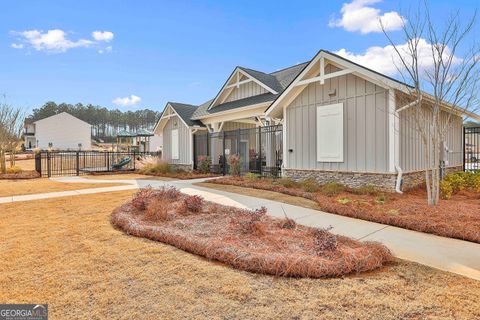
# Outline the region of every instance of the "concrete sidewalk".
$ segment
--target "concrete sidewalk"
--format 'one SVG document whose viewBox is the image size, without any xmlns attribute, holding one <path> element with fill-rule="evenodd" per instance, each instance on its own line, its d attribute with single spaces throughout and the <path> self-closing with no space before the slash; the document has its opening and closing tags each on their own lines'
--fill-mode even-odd
<svg viewBox="0 0 480 320">
<path fill-rule="evenodd" d="M 264 199 L 227 192 L 229 187 L 225 185 L 225 192 L 194 185 L 195 182 L 205 181 L 207 179 L 165 181 L 155 180 L 97 180 L 74 177 L 68 178 L 58 178 L 54 181 L 86 183 L 126 183 L 126 186 L 86 189 L 80 190 L 0 198 L 0 203 L 35 200 L 57 197 L 128 190 L 144 187 L 149 185 L 153 187 L 172 186 L 176 187 L 186 194 L 194 194 L 202 196 L 208 201 L 240 208 L 255 209 L 264 206 L 268 209 L 268 213 L 273 216 L 282 217 L 286 215 L 301 224 L 314 227 L 332 227 L 333 233 L 364 241 L 377 241 L 386 245 L 396 257 L 480 280 L 480 244 L 437 236 L 357 219 L 350 218 L 315 210 Z"/>
</svg>

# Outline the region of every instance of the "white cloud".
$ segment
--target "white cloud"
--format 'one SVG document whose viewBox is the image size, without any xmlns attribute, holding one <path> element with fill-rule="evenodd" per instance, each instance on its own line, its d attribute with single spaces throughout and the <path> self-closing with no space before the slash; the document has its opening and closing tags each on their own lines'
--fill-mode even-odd
<svg viewBox="0 0 480 320">
<path fill-rule="evenodd" d="M 100 49 L 99 48 L 98 53 L 102 54 L 106 53 L 110 53 L 112 50 L 113 49 L 112 46 L 108 46 L 108 47 L 103 48 L 105 49 Z"/>
<path fill-rule="evenodd" d="M 344 49 L 341 49 L 335 52 L 337 54 L 361 65 L 384 74 L 392 76 L 398 74 L 397 66 L 401 67 L 401 61 L 392 45 L 388 45 L 384 47 L 374 46 L 369 48 L 362 54 L 355 54 Z M 424 70 L 433 67 L 432 50 L 431 51 L 432 45 L 424 39 L 419 39 L 418 46 L 418 58 L 419 67 Z M 397 45 L 397 48 L 404 58 L 408 58 L 408 43 Z M 454 57 L 453 64 L 457 64 L 461 62 L 461 59 Z M 450 50 L 446 47 L 444 54 L 444 56 L 450 55 Z"/>
<path fill-rule="evenodd" d="M 341 10 L 342 17 L 339 19 L 332 19 L 329 23 L 329 27 L 342 27 L 346 30 L 351 32 L 358 31 L 364 34 L 375 32 L 382 32 L 380 25 L 380 21 L 382 22 L 387 32 L 400 29 L 404 23 L 404 19 L 397 11 L 392 11 L 381 14 L 381 10 L 370 6 L 383 0 L 353 0 L 352 2 L 343 4 Z"/>
<path fill-rule="evenodd" d="M 112 32 L 108 31 L 95 31 L 93 32 L 92 33 L 92 37 L 97 41 L 103 41 L 108 42 L 112 40 L 114 36 L 114 35 Z"/>
<path fill-rule="evenodd" d="M 53 29 L 46 32 L 41 31 L 37 30 L 29 30 L 21 32 L 14 32 L 14 34 L 18 35 L 23 42 L 38 51 L 59 52 L 66 52 L 68 49 L 80 47 L 88 47 L 95 43 L 91 40 L 84 39 L 80 39 L 73 41 L 66 38 L 67 34 L 65 31 L 58 29 Z M 16 44 L 16 48 L 22 48 L 25 46 L 22 44 Z"/>
<path fill-rule="evenodd" d="M 136 105 L 141 102 L 141 98 L 133 94 L 129 96 L 131 97 L 125 97 L 123 98 L 119 97 L 115 98 L 112 102 L 113 103 L 120 106 L 132 106 Z"/>
<path fill-rule="evenodd" d="M 11 47 L 17 49 L 32 48 L 38 51 L 43 51 L 51 53 L 63 53 L 70 49 L 75 48 L 83 47 L 98 46 L 100 42 L 110 42 L 113 38 L 113 33 L 109 31 L 94 31 L 92 34 L 93 39 L 84 39 L 72 40 L 68 38 L 67 32 L 59 29 L 53 29 L 45 32 L 42 30 L 28 30 L 20 32 L 11 31 L 11 34 L 17 36 L 18 42 L 11 44 Z M 110 52 L 113 47 L 109 46 L 104 49 L 98 50 L 104 52 Z"/>
</svg>

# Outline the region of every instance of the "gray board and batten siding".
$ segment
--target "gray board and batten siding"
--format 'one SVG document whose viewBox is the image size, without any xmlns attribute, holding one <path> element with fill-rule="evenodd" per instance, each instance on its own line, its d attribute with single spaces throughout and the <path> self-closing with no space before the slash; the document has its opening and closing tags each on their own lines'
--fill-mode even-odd
<svg viewBox="0 0 480 320">
<path fill-rule="evenodd" d="M 317 82 L 309 84 L 292 102 L 286 109 L 286 117 L 287 131 L 286 135 L 287 163 L 286 167 L 290 169 L 311 170 L 324 170 L 384 173 L 388 172 L 388 143 L 389 139 L 388 120 L 388 109 L 389 91 L 353 74 L 348 74 L 342 76 L 325 80 L 324 86 Z M 330 104 L 343 103 L 344 128 L 344 141 L 343 162 L 318 162 L 316 151 L 316 107 Z M 327 73 L 334 71 L 327 70 L 332 66 L 326 66 Z"/>
</svg>

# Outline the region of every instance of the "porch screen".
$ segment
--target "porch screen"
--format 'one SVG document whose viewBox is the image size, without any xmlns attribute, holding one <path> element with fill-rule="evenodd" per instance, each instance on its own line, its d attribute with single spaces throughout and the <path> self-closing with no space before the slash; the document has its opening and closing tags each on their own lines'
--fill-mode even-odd
<svg viewBox="0 0 480 320">
<path fill-rule="evenodd" d="M 322 162 L 343 162 L 344 139 L 343 134 L 344 130 L 343 103 L 339 103 L 337 104 L 318 106 L 316 112 L 317 110 L 317 161 Z"/>
<path fill-rule="evenodd" d="M 174 160 L 178 160 L 179 158 L 179 142 L 178 129 L 175 129 L 171 131 L 171 149 L 172 159 Z"/>
</svg>

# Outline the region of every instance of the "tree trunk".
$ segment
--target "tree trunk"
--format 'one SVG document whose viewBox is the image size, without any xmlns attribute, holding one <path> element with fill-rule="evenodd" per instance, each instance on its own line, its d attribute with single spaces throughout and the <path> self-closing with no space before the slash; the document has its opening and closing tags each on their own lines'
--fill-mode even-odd
<svg viewBox="0 0 480 320">
<path fill-rule="evenodd" d="M 0 173 L 5 174 L 6 172 L 6 163 L 5 154 L 4 150 L 0 150 Z"/>
</svg>

